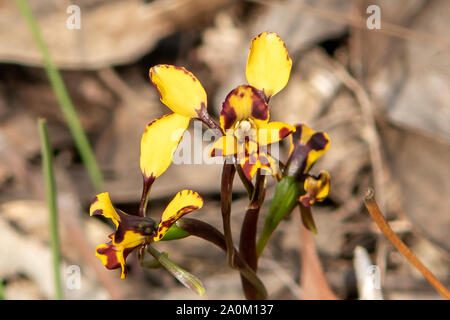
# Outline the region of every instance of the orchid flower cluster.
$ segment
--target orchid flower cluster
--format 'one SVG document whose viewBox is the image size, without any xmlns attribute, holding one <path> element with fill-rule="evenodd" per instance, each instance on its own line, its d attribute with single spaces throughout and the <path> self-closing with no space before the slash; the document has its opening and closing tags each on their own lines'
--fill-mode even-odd
<svg viewBox="0 0 450 320">
<path fill-rule="evenodd" d="M 324 199 L 328 194 L 330 182 L 329 174 L 322 170 L 318 176 L 310 175 L 310 170 L 318 158 L 327 151 L 330 141 L 326 133 L 315 131 L 303 124 L 293 126 L 282 122 L 270 121 L 269 103 L 271 98 L 285 87 L 288 82 L 292 66 L 292 61 L 283 40 L 275 33 L 265 31 L 252 40 L 246 67 L 247 84 L 238 86 L 227 95 L 221 109 L 219 123 L 208 113 L 206 92 L 198 79 L 185 68 L 169 65 L 157 65 L 151 68 L 149 74 L 152 83 L 160 94 L 160 99 L 172 112 L 147 124 L 141 140 L 140 166 L 143 177 L 143 190 L 138 213 L 134 215 L 128 214 L 114 207 L 107 192 L 97 195 L 90 206 L 90 215 L 101 215 L 113 221 L 116 231 L 109 236 L 110 241 L 99 245 L 96 249 L 96 255 L 107 269 L 121 268 L 121 279 L 127 275 L 126 258 L 136 249 L 142 266 L 149 265 L 144 262 L 145 252 L 149 252 L 156 260 L 184 284 L 202 294 L 203 290 L 199 280 L 170 261 L 166 254 L 158 252 L 153 246 L 154 242 L 180 239 L 189 236 L 196 236 L 211 242 L 226 252 L 229 265 L 240 272 L 244 294 L 248 299 L 263 299 L 267 297 L 264 286 L 257 275 L 257 262 L 272 233 L 283 219 L 299 205 L 303 223 L 309 230 L 316 232 L 310 206 Z M 177 193 L 163 212 L 159 223 L 147 216 L 147 207 L 151 186 L 169 166 L 184 132 L 192 119 L 200 120 L 209 128 L 218 132 L 218 137 L 207 154 L 211 157 L 224 157 L 221 185 L 221 204 L 223 232 L 201 220 L 183 217 L 189 213 L 202 208 L 204 201 L 196 191 L 184 190 Z M 234 247 L 230 224 L 232 187 L 236 171 L 248 193 L 249 203 L 242 225 L 239 248 Z M 265 216 L 264 226 L 258 237 L 257 224 L 266 189 L 266 178 L 272 176 L 278 183 L 273 199 Z M 271 155 L 266 147 L 277 142 L 289 137 L 290 145 L 289 156 L 285 164 Z"/>
</svg>

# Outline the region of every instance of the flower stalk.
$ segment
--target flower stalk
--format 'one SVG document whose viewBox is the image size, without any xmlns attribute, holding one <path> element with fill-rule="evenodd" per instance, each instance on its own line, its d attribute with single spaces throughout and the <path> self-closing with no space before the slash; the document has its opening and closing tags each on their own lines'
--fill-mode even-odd
<svg viewBox="0 0 450 320">
<path fill-rule="evenodd" d="M 227 253 L 228 249 L 225 236 L 217 229 L 205 222 L 191 218 L 182 218 L 177 223 L 178 226 L 192 235 L 208 241 L 214 244 Z M 237 248 L 232 247 L 233 263 L 234 263 L 232 267 L 238 269 L 242 277 L 244 277 L 253 287 L 256 292 L 255 295 L 261 299 L 267 299 L 267 292 L 263 284 L 252 268 L 249 266 L 236 249 Z"/>
<path fill-rule="evenodd" d="M 222 173 L 221 186 L 221 209 L 224 234 L 226 246 L 227 260 L 230 267 L 232 267 L 235 265 L 234 261 L 234 246 L 232 237 L 231 224 L 231 214 L 232 192 L 233 183 L 236 170 L 233 164 L 225 163 L 223 167 Z"/>
</svg>

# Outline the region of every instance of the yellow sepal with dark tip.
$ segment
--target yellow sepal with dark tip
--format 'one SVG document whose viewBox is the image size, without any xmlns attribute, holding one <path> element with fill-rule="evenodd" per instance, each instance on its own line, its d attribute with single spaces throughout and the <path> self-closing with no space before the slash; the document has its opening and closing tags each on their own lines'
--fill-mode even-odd
<svg viewBox="0 0 450 320">
<path fill-rule="evenodd" d="M 149 75 L 151 81 L 160 94 L 160 100 L 175 113 L 190 118 L 197 118 L 200 111 L 207 106 L 207 96 L 205 91 L 199 80 L 190 72 L 184 68 L 171 65 L 156 65 L 150 69 Z"/>
<path fill-rule="evenodd" d="M 120 218 L 112 204 L 108 191 L 97 195 L 92 202 L 90 206 L 90 216 L 97 215 L 101 215 L 112 220 L 116 227 L 117 228 L 120 222 Z"/>
<path fill-rule="evenodd" d="M 169 228 L 179 219 L 186 214 L 198 209 L 202 208 L 203 204 L 203 199 L 197 192 L 190 190 L 182 190 L 176 194 L 163 213 L 161 220 L 158 227 L 156 236 L 154 237 L 154 241 L 158 241 L 162 239 L 166 233 Z"/>
<path fill-rule="evenodd" d="M 321 149 L 311 149 L 308 155 L 306 164 L 305 171 L 308 171 L 311 167 L 322 155 L 326 153 L 330 146 L 330 142 L 329 144 L 330 139 L 327 133 L 322 133 L 322 139 L 326 140 L 327 142 L 323 148 Z"/>
<path fill-rule="evenodd" d="M 289 157 L 287 162 L 285 171 L 287 175 L 300 178 L 309 171 L 312 166 L 330 147 L 330 137 L 324 132 L 316 132 L 315 130 L 311 129 L 305 125 L 295 125 L 295 131 L 289 136 L 290 144 Z"/>
<path fill-rule="evenodd" d="M 260 146 L 265 146 L 279 141 L 290 135 L 291 133 L 295 132 L 295 127 L 289 125 L 282 122 L 269 122 L 258 127 L 258 142 Z"/>
<path fill-rule="evenodd" d="M 111 243 L 104 243 L 97 246 L 95 254 L 97 258 L 99 258 L 103 265 L 108 269 L 112 269 L 121 268 L 121 279 L 125 279 L 127 274 L 126 261 L 127 256 L 129 255 L 136 246 L 126 248 L 121 246 L 116 246 Z"/>
</svg>

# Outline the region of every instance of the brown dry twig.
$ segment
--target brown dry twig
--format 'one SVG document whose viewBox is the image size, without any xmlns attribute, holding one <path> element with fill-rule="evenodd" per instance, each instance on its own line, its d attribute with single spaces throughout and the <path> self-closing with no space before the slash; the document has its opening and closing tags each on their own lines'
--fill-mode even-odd
<svg viewBox="0 0 450 320">
<path fill-rule="evenodd" d="M 443 285 L 423 264 L 394 232 L 386 221 L 376 202 L 373 189 L 369 188 L 364 200 L 365 205 L 371 216 L 383 233 L 389 240 L 410 263 L 421 273 L 438 292 L 444 299 L 450 300 L 450 293 Z"/>
</svg>

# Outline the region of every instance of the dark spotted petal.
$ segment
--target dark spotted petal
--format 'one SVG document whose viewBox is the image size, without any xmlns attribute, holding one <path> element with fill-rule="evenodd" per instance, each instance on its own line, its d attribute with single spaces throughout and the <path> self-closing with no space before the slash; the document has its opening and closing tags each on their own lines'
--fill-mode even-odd
<svg viewBox="0 0 450 320">
<path fill-rule="evenodd" d="M 307 192 L 299 198 L 300 203 L 301 202 L 303 206 L 308 207 L 312 205 L 317 201 L 322 201 L 328 196 L 330 185 L 330 177 L 329 173 L 325 171 L 321 171 L 321 172 L 318 178 L 310 176 L 305 180 L 304 185 L 304 190 Z"/>
<path fill-rule="evenodd" d="M 108 269 L 115 269 L 120 267 L 122 269 L 121 280 L 125 278 L 127 273 L 126 264 L 125 262 L 127 257 L 135 247 L 131 248 L 116 247 L 110 242 L 108 243 L 101 244 L 97 246 L 95 255 L 100 259 L 104 266 Z"/>
<path fill-rule="evenodd" d="M 266 122 L 269 120 L 269 111 L 268 106 L 264 99 L 258 91 L 258 90 L 250 86 L 246 85 L 244 86 L 240 86 L 231 91 L 227 96 L 222 106 L 222 109 L 220 115 L 220 122 L 222 129 L 226 130 L 234 127 L 237 121 L 245 120 L 250 118 L 256 120 L 259 124 L 259 121 Z"/>
<path fill-rule="evenodd" d="M 290 137 L 291 142 L 289 159 L 286 165 L 287 167 L 287 175 L 292 176 L 299 177 L 307 172 L 318 158 L 320 158 L 328 149 L 330 144 L 330 140 L 327 134 L 323 132 L 317 132 L 304 125 L 298 125 L 295 132 Z"/>
<path fill-rule="evenodd" d="M 182 190 L 176 194 L 176 195 L 166 208 L 163 213 L 161 221 L 158 227 L 156 236 L 154 237 L 154 241 L 158 241 L 162 239 L 166 233 L 169 228 L 179 219 L 186 214 L 198 209 L 200 209 L 203 205 L 203 199 L 198 193 L 191 190 Z"/>
</svg>

